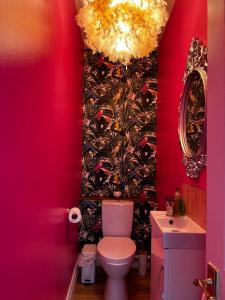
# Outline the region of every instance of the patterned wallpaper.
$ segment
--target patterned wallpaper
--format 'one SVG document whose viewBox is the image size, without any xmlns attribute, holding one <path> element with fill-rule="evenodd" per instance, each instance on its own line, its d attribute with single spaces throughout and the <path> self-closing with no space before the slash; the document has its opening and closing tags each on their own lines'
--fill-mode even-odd
<svg viewBox="0 0 225 300">
<path fill-rule="evenodd" d="M 101 219 L 101 198 L 113 198 L 113 191 L 122 190 L 122 198 L 135 200 L 132 236 L 137 245 L 137 249 L 149 249 L 150 243 L 150 235 L 149 212 L 157 207 L 155 187 L 156 173 L 156 111 L 157 89 L 157 52 L 152 52 L 148 57 L 141 59 L 134 59 L 131 64 L 127 67 L 120 63 L 112 63 L 100 53 L 93 54 L 88 48 L 85 53 L 84 78 L 83 132 L 83 162 L 82 185 L 82 200 L 80 204 L 83 219 L 79 226 L 79 239 L 81 243 L 97 243 L 102 236 Z"/>
<path fill-rule="evenodd" d="M 85 197 L 95 196 L 104 197 L 112 197 L 113 191 L 117 189 L 121 190 L 123 198 L 139 197 L 143 199 L 155 199 L 156 155 L 156 117 L 157 77 L 157 52 L 152 52 L 148 57 L 141 59 L 134 59 L 130 65 L 126 66 L 120 63 L 112 63 L 100 53 L 93 54 L 91 50 L 86 50 L 85 54 L 84 77 L 83 153 L 82 196 Z"/>
</svg>

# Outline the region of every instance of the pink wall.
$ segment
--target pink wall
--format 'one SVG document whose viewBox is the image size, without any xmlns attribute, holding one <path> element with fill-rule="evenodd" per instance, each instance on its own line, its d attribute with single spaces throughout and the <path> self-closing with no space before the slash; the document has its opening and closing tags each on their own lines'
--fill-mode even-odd
<svg viewBox="0 0 225 300">
<path fill-rule="evenodd" d="M 224 182 L 225 174 L 225 103 L 225 90 L 224 86 L 225 82 L 225 62 L 224 58 L 225 48 L 225 2 L 222 0 L 208 0 L 208 41 L 209 47 L 208 90 L 208 108 L 207 112 L 208 144 L 208 161 L 207 196 L 207 249 L 206 253 L 207 261 L 211 261 L 220 271 L 219 290 L 220 296 L 216 299 L 225 300 L 225 186 Z"/>
<path fill-rule="evenodd" d="M 1 101 L 0 120 L 1 153 L 0 158 L 0 179 L 1 201 L 0 218 L 1 238 L 0 259 L 1 273 L 0 271 L 1 299 L 34 300 L 61 300 L 65 298 L 76 256 L 77 225 L 68 224 L 66 209 L 78 203 L 80 193 L 81 159 L 81 87 L 82 55 L 79 30 L 74 24 L 75 9 L 73 5 L 74 1 L 57 1 L 53 4 L 45 4 L 45 9 L 41 16 L 41 25 L 44 21 L 49 34 L 42 48 L 38 41 L 30 45 L 38 49 L 15 49 L 12 55 L 4 58 L 4 49 L 0 47 L 0 97 Z M 24 14 L 17 27 L 22 30 L 27 30 L 19 26 L 26 20 L 27 24 L 38 21 L 29 15 Z M 30 36 L 26 31 L 21 39 L 34 38 L 36 32 L 34 27 L 34 34 Z M 25 12 L 33 12 L 31 5 L 34 1 L 29 0 Z M 34 11 L 40 10 L 39 5 Z M 29 26 L 25 27 L 30 30 Z"/>
<path fill-rule="evenodd" d="M 165 198 L 169 195 L 173 195 L 176 187 L 181 187 L 182 181 L 204 189 L 206 188 L 206 171 L 202 172 L 198 180 L 192 180 L 186 176 L 184 167 L 182 163 L 182 154 L 178 134 L 178 108 L 180 101 L 180 96 L 182 89 L 182 80 L 189 48 L 192 38 L 199 37 L 205 44 L 207 41 L 207 0 L 201 0 L 197 1 L 193 0 L 188 1 L 184 0 L 180 0 L 175 3 L 174 8 L 162 39 L 159 50 L 159 83 L 157 123 L 157 192 L 160 208 L 165 208 Z"/>
</svg>

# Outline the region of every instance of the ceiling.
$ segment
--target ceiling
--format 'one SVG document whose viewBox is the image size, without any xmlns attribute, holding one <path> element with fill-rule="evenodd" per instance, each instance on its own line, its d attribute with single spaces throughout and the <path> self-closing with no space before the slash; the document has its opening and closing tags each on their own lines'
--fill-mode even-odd
<svg viewBox="0 0 225 300">
<path fill-rule="evenodd" d="M 168 10 L 169 14 L 170 14 L 172 10 L 176 0 L 168 0 L 166 1 L 168 5 L 167 8 L 168 6 Z"/>
</svg>

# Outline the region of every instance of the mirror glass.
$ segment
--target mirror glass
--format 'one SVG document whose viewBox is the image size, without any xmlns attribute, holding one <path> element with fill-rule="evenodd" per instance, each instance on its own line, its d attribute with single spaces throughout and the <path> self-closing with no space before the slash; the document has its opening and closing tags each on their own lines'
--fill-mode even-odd
<svg viewBox="0 0 225 300">
<path fill-rule="evenodd" d="M 186 139 L 188 150 L 188 155 L 194 155 L 199 152 L 202 142 L 204 129 L 205 121 L 205 111 L 206 107 L 205 102 L 205 95 L 203 79 L 199 70 L 194 70 L 189 76 L 186 83 L 187 87 L 186 93 L 184 101 L 185 101 L 186 111 L 183 113 L 186 113 Z"/>
</svg>

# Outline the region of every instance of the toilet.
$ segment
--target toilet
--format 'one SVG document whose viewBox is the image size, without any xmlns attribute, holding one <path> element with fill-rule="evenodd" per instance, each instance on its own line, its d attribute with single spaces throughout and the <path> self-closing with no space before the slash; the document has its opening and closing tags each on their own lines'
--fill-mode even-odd
<svg viewBox="0 0 225 300">
<path fill-rule="evenodd" d="M 103 237 L 99 242 L 97 246 L 97 250 L 99 261 L 107 276 L 107 280 L 105 288 L 105 300 L 128 300 L 127 288 L 125 278 L 130 268 L 134 258 L 136 250 L 136 245 L 130 238 L 132 228 L 134 202 L 130 201 L 103 200 L 102 205 L 102 221 Z"/>
</svg>

